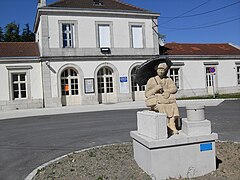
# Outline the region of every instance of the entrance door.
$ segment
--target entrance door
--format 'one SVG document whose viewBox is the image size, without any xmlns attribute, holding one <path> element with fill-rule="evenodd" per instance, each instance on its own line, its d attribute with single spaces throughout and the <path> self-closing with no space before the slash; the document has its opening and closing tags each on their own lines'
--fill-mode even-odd
<svg viewBox="0 0 240 180">
<path fill-rule="evenodd" d="M 132 97 L 133 101 L 142 100 L 146 99 L 145 98 L 145 86 L 139 86 L 134 80 L 135 74 L 136 76 L 136 71 L 138 66 L 137 66 L 133 68 L 131 72 L 131 77 L 132 93 Z"/>
<path fill-rule="evenodd" d="M 64 70 L 61 75 L 61 84 L 62 100 L 62 104 L 63 106 L 74 105 L 80 104 L 79 86 L 79 76 L 75 70 L 71 68 L 67 68 L 69 69 Z"/>
<path fill-rule="evenodd" d="M 213 94 L 216 92 L 216 82 L 215 75 L 216 77 L 215 67 L 206 67 L 206 80 L 207 90 L 208 94 L 212 95 Z"/>
<path fill-rule="evenodd" d="M 112 103 L 116 101 L 115 99 L 114 90 L 113 74 L 113 70 L 111 68 L 107 67 L 104 67 L 100 69 L 97 74 L 98 93 L 98 100 L 100 104 L 103 103 Z"/>
</svg>

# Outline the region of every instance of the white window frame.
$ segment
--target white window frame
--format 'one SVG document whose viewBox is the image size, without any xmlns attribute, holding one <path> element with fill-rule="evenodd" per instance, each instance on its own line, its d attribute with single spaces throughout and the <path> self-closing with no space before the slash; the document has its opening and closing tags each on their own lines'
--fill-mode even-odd
<svg viewBox="0 0 240 180">
<path fill-rule="evenodd" d="M 170 77 L 171 76 L 170 73 L 170 69 L 179 69 L 178 73 L 179 85 L 178 89 L 180 89 L 178 90 L 184 89 L 183 80 L 183 74 L 184 76 L 183 71 L 183 66 L 185 65 L 184 62 L 173 62 L 173 64 L 169 70 L 167 75 Z M 174 82 L 175 84 L 175 80 L 173 80 Z"/>
<path fill-rule="evenodd" d="M 236 69 L 237 79 L 237 85 L 240 85 L 240 64 L 238 65 L 236 65 Z"/>
<path fill-rule="evenodd" d="M 31 92 L 30 75 L 30 71 L 32 68 L 32 66 L 7 66 L 8 73 L 9 87 L 9 99 L 11 100 L 15 100 L 30 99 L 31 97 Z M 14 96 L 13 79 L 13 74 L 19 74 L 17 75 L 24 74 L 25 74 L 25 83 L 26 93 L 26 97 L 22 98 L 20 94 L 19 98 L 15 98 Z M 18 78 L 18 81 L 16 83 L 20 86 L 21 80 L 20 82 Z M 20 89 L 22 88 L 18 88 Z"/>
<path fill-rule="evenodd" d="M 113 48 L 113 22 L 107 21 L 97 21 L 95 22 L 96 36 L 96 46 L 99 48 Z M 102 26 L 108 26 L 109 28 L 109 44 L 106 46 L 101 45 L 101 38 L 99 26 L 100 27 Z"/>
<path fill-rule="evenodd" d="M 204 71 L 206 84 L 205 82 L 205 85 L 207 89 L 209 84 L 210 85 L 208 81 L 209 80 L 211 81 L 211 86 L 213 83 L 214 89 L 215 87 L 214 91 L 217 91 L 218 83 L 218 79 L 217 66 L 220 64 L 217 62 L 206 62 L 202 63 L 204 64 Z M 213 73 L 214 75 L 210 77 L 207 76 L 209 75 L 210 76 L 211 73 L 208 73 L 206 72 L 207 68 L 211 68 L 211 67 L 215 68 L 215 73 Z M 206 79 L 208 78 L 213 78 L 214 79 Z"/>
<path fill-rule="evenodd" d="M 181 86 L 181 79 L 180 81 L 181 75 L 181 68 L 179 67 L 174 67 L 174 66 L 170 68 L 169 71 L 169 76 L 174 82 L 178 89 L 182 89 L 180 88 Z M 178 72 L 178 74 L 176 75 L 174 70 L 177 70 Z M 176 81 L 177 78 L 175 77 L 178 77 L 178 84 L 176 83 L 177 79 Z M 171 70 L 173 70 L 173 74 L 171 74 Z"/>
<path fill-rule="evenodd" d="M 77 70 L 76 70 L 73 68 L 68 68 L 64 69 L 61 73 L 61 87 L 62 96 L 78 96 L 80 91 L 79 90 L 79 76 Z M 68 90 L 67 90 L 62 86 L 67 86 L 68 88 Z M 66 71 L 68 75 L 66 76 L 64 76 L 64 74 Z M 63 84 L 62 82 L 63 80 L 64 82 Z M 66 83 L 67 82 L 69 83 Z"/>
<path fill-rule="evenodd" d="M 106 66 L 102 67 L 102 68 L 98 70 L 97 77 L 98 89 L 98 93 L 101 94 L 103 93 L 108 94 L 114 93 L 114 74 L 113 70 L 109 67 Z"/>
<path fill-rule="evenodd" d="M 64 49 L 67 48 L 77 48 L 78 46 L 78 35 L 77 31 L 78 27 L 77 21 L 61 21 L 57 22 L 59 23 L 59 30 L 60 34 L 59 35 L 60 47 Z M 67 46 L 64 46 L 63 31 L 63 26 L 65 25 L 69 25 L 71 34 L 66 35 L 68 36 Z M 71 45 L 69 44 L 70 40 L 69 35 L 71 36 Z"/>
<path fill-rule="evenodd" d="M 145 28 L 145 24 L 143 23 L 131 23 L 133 22 L 129 23 L 129 27 L 130 41 L 130 47 L 136 49 L 141 49 L 146 48 L 146 43 Z M 139 28 L 137 27 L 141 27 L 142 31 L 141 38 L 142 36 L 142 40 L 139 41 L 143 41 L 142 42 L 140 46 L 136 46 L 134 42 L 134 36 L 133 32 L 134 33 L 133 29 L 134 27 Z"/>
<path fill-rule="evenodd" d="M 20 73 L 18 72 L 14 73 L 11 74 L 12 82 L 11 80 L 12 84 L 12 94 L 13 100 L 18 99 L 27 99 L 27 77 L 25 72 Z M 25 95 L 23 98 L 22 94 L 22 91 L 25 91 Z M 19 93 L 17 93 L 18 95 L 18 97 L 15 97 L 15 91 Z M 14 86 L 17 85 L 17 90 L 14 89 Z M 17 80 L 14 80 L 14 76 L 18 77 L 17 78 Z M 21 79 L 22 75 L 24 78 L 24 80 Z M 25 88 L 22 87 L 22 84 L 24 84 Z"/>
</svg>

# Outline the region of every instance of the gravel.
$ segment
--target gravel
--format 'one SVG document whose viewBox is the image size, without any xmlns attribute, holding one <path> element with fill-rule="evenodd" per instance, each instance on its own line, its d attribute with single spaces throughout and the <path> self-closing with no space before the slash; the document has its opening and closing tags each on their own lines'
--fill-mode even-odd
<svg viewBox="0 0 240 180">
<path fill-rule="evenodd" d="M 121 144 L 117 144 L 94 148 L 78 153 L 74 153 L 69 155 L 65 157 L 60 160 L 53 163 L 44 168 L 40 169 L 33 179 L 34 180 L 50 180 L 54 179 L 67 180 L 113 180 L 117 179 L 122 180 L 151 180 L 151 177 L 141 170 L 138 166 L 134 160 L 133 155 L 133 150 L 132 143 L 123 143 Z M 210 173 L 204 176 L 191 179 L 202 180 L 207 180 L 205 179 L 214 180 L 236 180 L 240 179 L 240 144 L 231 142 L 216 142 L 217 170 Z"/>
</svg>

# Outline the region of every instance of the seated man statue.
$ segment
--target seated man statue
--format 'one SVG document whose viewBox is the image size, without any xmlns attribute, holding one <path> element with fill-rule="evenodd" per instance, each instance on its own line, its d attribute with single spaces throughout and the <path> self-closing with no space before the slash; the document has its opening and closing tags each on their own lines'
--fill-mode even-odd
<svg viewBox="0 0 240 180">
<path fill-rule="evenodd" d="M 177 88 L 175 84 L 172 79 L 166 76 L 167 72 L 169 68 L 166 63 L 160 63 L 157 67 L 157 76 L 150 78 L 147 83 L 145 92 L 146 100 L 146 105 L 156 112 L 165 113 L 167 116 L 168 121 L 167 125 L 170 130 L 171 130 L 170 134 L 178 134 L 178 130 L 176 128 L 175 121 L 178 119 L 179 115 L 179 111 L 176 102 L 175 93 L 177 92 Z"/>
</svg>

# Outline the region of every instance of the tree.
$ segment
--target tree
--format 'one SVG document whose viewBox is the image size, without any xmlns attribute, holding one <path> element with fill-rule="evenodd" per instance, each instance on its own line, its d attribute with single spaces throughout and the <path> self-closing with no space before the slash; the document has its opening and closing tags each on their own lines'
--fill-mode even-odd
<svg viewBox="0 0 240 180">
<path fill-rule="evenodd" d="M 4 39 L 5 42 L 17 42 L 21 41 L 21 36 L 19 35 L 20 31 L 19 29 L 19 25 L 14 22 L 7 24 L 5 28 L 5 32 Z"/>
<path fill-rule="evenodd" d="M 4 35 L 3 30 L 0 26 L 0 42 L 4 42 Z"/>
<path fill-rule="evenodd" d="M 23 30 L 22 37 L 21 35 L 21 40 L 24 42 L 34 42 L 35 40 L 35 35 L 30 29 L 29 24 L 25 24 L 25 28 Z"/>
</svg>

